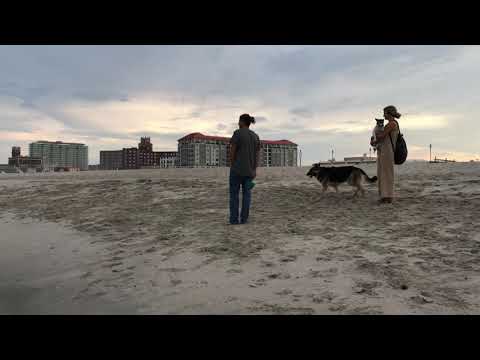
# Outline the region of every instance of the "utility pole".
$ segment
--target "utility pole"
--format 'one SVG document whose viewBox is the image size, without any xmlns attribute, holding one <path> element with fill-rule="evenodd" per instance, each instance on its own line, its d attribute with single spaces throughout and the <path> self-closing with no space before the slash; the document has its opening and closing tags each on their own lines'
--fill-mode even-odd
<svg viewBox="0 0 480 360">
<path fill-rule="evenodd" d="M 300 148 L 299 153 L 300 163 L 300 167 L 302 167 L 302 151 Z"/>
<path fill-rule="evenodd" d="M 430 146 L 430 163 L 432 160 L 431 154 L 432 150 L 432 144 L 430 144 L 429 148 Z"/>
</svg>

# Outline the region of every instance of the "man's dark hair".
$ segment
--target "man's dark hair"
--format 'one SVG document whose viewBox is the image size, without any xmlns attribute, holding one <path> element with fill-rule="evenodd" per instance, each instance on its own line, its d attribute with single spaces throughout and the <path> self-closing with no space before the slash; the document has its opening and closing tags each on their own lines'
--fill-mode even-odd
<svg viewBox="0 0 480 360">
<path fill-rule="evenodd" d="M 251 123 L 255 123 L 255 118 L 251 116 L 248 114 L 242 114 L 239 119 L 239 120 L 245 124 L 245 125 L 250 126 Z"/>
</svg>

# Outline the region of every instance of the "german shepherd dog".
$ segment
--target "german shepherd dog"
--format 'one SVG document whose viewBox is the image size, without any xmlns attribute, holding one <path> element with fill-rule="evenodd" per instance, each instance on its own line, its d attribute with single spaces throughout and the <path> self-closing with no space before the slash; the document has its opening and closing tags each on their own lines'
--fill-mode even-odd
<svg viewBox="0 0 480 360">
<path fill-rule="evenodd" d="M 365 191 L 362 185 L 363 182 L 373 183 L 377 181 L 377 176 L 370 177 L 361 169 L 354 166 L 326 167 L 321 167 L 320 164 L 314 164 L 306 175 L 311 177 L 315 177 L 323 186 L 323 192 L 327 191 L 328 187 L 331 186 L 338 192 L 338 185 L 345 182 L 357 189 L 354 194 L 355 198 L 360 190 L 363 196 L 365 195 Z"/>
</svg>

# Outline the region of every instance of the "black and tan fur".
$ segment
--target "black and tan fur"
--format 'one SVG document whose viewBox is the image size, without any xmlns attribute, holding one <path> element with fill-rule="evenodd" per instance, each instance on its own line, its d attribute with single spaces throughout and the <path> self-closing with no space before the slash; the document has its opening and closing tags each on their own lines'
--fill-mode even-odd
<svg viewBox="0 0 480 360">
<path fill-rule="evenodd" d="M 366 182 L 373 183 L 377 181 L 377 177 L 375 176 L 371 178 L 361 169 L 354 166 L 326 167 L 321 167 L 320 164 L 314 164 L 306 175 L 311 177 L 315 177 L 323 185 L 323 192 L 327 191 L 328 187 L 331 186 L 338 192 L 338 185 L 345 182 L 357 189 L 354 194 L 355 198 L 360 190 L 363 197 L 365 194 L 365 190 L 362 185 Z"/>
</svg>

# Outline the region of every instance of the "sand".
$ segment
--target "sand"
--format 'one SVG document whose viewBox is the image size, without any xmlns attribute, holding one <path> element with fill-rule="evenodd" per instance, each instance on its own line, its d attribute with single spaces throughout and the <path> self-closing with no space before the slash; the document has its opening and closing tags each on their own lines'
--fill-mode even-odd
<svg viewBox="0 0 480 360">
<path fill-rule="evenodd" d="M 260 168 L 253 194 L 250 224 L 228 226 L 228 169 L 167 169 L 128 171 L 94 171 L 77 173 L 20 175 L 0 175 L 0 259 L 4 299 L 0 304 L 0 313 L 106 313 L 159 314 L 480 314 L 480 163 L 429 164 L 422 162 L 410 162 L 396 168 L 396 190 L 398 197 L 395 205 L 377 205 L 376 185 L 368 185 L 365 198 L 352 199 L 353 190 L 347 185 L 342 185 L 338 194 L 332 190 L 322 195 L 319 182 L 304 176 L 309 168 Z M 375 175 L 375 164 L 361 166 L 371 176 Z M 30 300 L 13 306 L 27 292 Z"/>
</svg>

